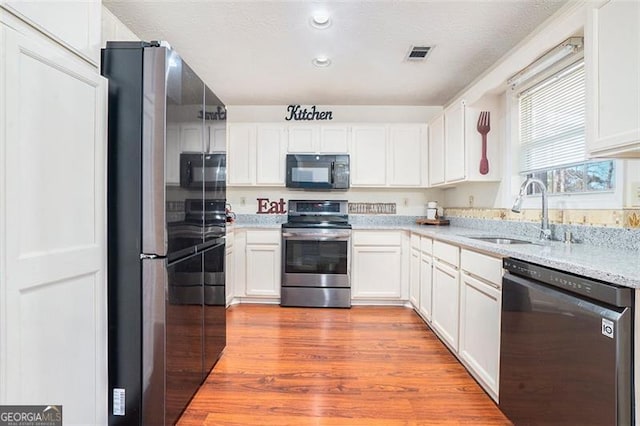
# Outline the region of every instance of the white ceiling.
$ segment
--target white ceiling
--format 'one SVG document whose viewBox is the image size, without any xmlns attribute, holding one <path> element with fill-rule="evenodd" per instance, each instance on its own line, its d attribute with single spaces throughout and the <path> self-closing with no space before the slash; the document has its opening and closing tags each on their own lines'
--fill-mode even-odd
<svg viewBox="0 0 640 426">
<path fill-rule="evenodd" d="M 338 105 L 444 105 L 564 4 L 567 0 L 490 0 L 362 1 L 350 0 L 315 2 L 311 1 L 207 0 L 193 1 L 103 0 L 105 6 L 143 40 L 167 40 L 227 105 L 276 105 L 299 104 Z M 405 62 L 411 44 L 436 46 L 424 62 Z M 332 18 L 328 29 L 315 29 L 309 20 L 315 11 L 327 11 Z M 328 68 L 318 68 L 311 64 L 316 55 L 327 55 L 333 62 Z"/>
</svg>

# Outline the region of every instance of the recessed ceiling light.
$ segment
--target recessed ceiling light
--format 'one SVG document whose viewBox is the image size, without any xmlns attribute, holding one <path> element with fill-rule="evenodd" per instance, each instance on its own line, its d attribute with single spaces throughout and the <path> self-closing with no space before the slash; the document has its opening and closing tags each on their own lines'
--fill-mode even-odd
<svg viewBox="0 0 640 426">
<path fill-rule="evenodd" d="M 322 12 L 318 12 L 313 15 L 311 22 L 312 26 L 319 29 L 323 29 L 329 27 L 331 23 L 330 17 L 328 13 Z"/>
<path fill-rule="evenodd" d="M 316 67 L 326 67 L 330 65 L 331 64 L 331 60 L 327 57 L 323 55 L 320 55 L 313 59 L 312 62 Z"/>
</svg>

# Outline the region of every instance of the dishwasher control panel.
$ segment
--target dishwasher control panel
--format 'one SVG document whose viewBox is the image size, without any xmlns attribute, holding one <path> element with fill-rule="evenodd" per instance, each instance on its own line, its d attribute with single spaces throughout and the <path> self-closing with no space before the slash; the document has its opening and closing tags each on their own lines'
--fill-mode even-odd
<svg viewBox="0 0 640 426">
<path fill-rule="evenodd" d="M 524 277 L 574 293 L 579 294 L 614 306 L 623 307 L 632 306 L 633 300 L 633 294 L 632 289 L 621 287 L 554 269 L 544 266 L 516 259 L 506 258 L 502 261 L 504 269 L 515 275 Z"/>
</svg>

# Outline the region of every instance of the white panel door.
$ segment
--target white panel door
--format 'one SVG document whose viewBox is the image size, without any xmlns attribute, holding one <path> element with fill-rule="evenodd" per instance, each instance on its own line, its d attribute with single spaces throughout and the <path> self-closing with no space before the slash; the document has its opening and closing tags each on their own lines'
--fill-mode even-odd
<svg viewBox="0 0 640 426">
<path fill-rule="evenodd" d="M 181 152 L 203 152 L 203 127 L 201 122 L 197 123 L 193 123 L 182 125 L 180 127 L 180 146 Z"/>
<path fill-rule="evenodd" d="M 48 35 L 85 57 L 95 64 L 99 63 L 101 36 L 101 24 L 102 2 L 98 0 L 68 1 L 69 0 L 45 1 L 1 0 L 4 6 L 14 10 L 21 16 Z"/>
<path fill-rule="evenodd" d="M 460 309 L 460 346 L 459 351 L 460 355 L 494 399 L 498 397 L 498 379 L 500 350 L 500 327 L 501 293 L 499 289 L 463 273 L 462 275 Z"/>
<path fill-rule="evenodd" d="M 589 131 L 587 140 L 591 153 L 615 157 L 633 156 L 640 157 L 640 1 L 611 0 L 589 8 L 586 35 L 585 58 L 587 62 L 588 118 Z"/>
<path fill-rule="evenodd" d="M 276 244 L 247 244 L 246 249 L 246 296 L 267 296 L 280 297 L 281 280 L 280 269 L 280 246 Z"/>
<path fill-rule="evenodd" d="M 2 82 L 0 144 L 4 149 L 3 162 L 0 166 L 3 200 L 0 205 L 5 221 L 0 234 L 5 245 L 0 274 L 0 308 L 3 319 L 0 323 L 0 375 L 0 404 L 63 404 L 65 424 L 107 424 L 107 381 L 106 250 L 105 194 L 106 132 L 106 81 L 90 66 L 64 49 L 38 37 L 28 37 L 2 25 L 4 44 L 2 48 Z"/>
<path fill-rule="evenodd" d="M 420 254 L 419 250 L 413 248 L 411 249 L 410 266 L 410 286 L 409 297 L 411 303 L 415 309 L 419 309 L 420 297 Z"/>
<path fill-rule="evenodd" d="M 459 305 L 459 272 L 447 265 L 442 263 L 438 260 L 434 260 L 433 277 L 432 324 L 441 337 L 448 343 L 453 350 L 457 351 L 458 347 Z"/>
<path fill-rule="evenodd" d="M 318 134 L 318 126 L 293 126 L 289 128 L 288 147 L 288 153 L 314 153 L 318 151 L 318 146 L 317 142 Z"/>
<path fill-rule="evenodd" d="M 391 125 L 389 132 L 389 185 L 394 186 L 417 187 L 422 186 L 422 170 L 428 166 L 425 161 L 427 147 L 423 136 L 426 131 L 426 126 L 418 125 Z"/>
<path fill-rule="evenodd" d="M 320 142 L 319 151 L 322 153 L 348 153 L 349 135 L 349 130 L 347 126 L 320 126 Z"/>
<path fill-rule="evenodd" d="M 401 296 L 401 278 L 402 272 L 401 251 L 401 247 L 369 246 L 357 246 L 353 248 L 352 273 L 353 277 L 352 288 L 352 296 L 354 299 L 361 298 L 384 298 L 399 299 Z"/>
<path fill-rule="evenodd" d="M 286 130 L 283 126 L 275 125 L 257 125 L 256 148 L 256 185 L 270 185 L 285 186 Z"/>
<path fill-rule="evenodd" d="M 385 186 L 387 181 L 386 167 L 387 161 L 387 130 L 385 126 L 354 126 L 352 129 L 352 147 L 351 151 L 353 154 L 351 161 L 351 182 L 353 186 Z"/>
<path fill-rule="evenodd" d="M 255 151 L 255 140 L 256 132 L 255 125 L 247 124 L 232 124 L 228 125 L 227 181 L 229 185 L 251 185 L 255 183 L 256 160 Z"/>
<path fill-rule="evenodd" d="M 432 273 L 432 256 L 421 252 L 420 265 L 420 305 L 419 310 L 423 317 L 428 321 L 432 320 L 432 287 L 433 282 Z"/>
<path fill-rule="evenodd" d="M 444 115 L 441 115 L 429 124 L 429 156 L 428 160 L 429 168 L 429 184 L 433 186 L 434 185 L 443 184 L 445 181 L 445 152 L 444 129 Z"/>
</svg>

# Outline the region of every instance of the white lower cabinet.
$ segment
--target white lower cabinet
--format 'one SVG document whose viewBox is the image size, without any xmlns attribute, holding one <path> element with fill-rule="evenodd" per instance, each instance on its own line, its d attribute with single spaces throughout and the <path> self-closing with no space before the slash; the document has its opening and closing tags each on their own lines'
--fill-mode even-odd
<svg viewBox="0 0 640 426">
<path fill-rule="evenodd" d="M 353 244 L 352 253 L 352 299 L 385 299 L 400 300 L 402 295 L 402 231 L 373 231 L 364 230 L 353 232 L 352 237 Z"/>
<path fill-rule="evenodd" d="M 494 400 L 498 401 L 498 391 L 500 340 L 501 288 L 502 265 L 500 259 L 464 249 L 461 255 L 461 267 L 463 271 L 461 277 L 460 326 L 459 356 L 469 370 Z"/>
<path fill-rule="evenodd" d="M 281 233 L 279 229 L 277 230 L 247 230 L 246 235 L 246 249 L 245 254 L 247 267 L 246 271 L 245 296 L 272 297 L 280 297 L 281 277 Z"/>
<path fill-rule="evenodd" d="M 453 350 L 457 351 L 458 347 L 459 305 L 459 271 L 455 268 L 447 264 L 436 258 L 433 265 L 433 291 L 432 325 L 435 330 L 440 336 Z"/>
<path fill-rule="evenodd" d="M 234 235 L 233 231 L 228 231 L 226 235 L 225 258 L 225 296 L 226 306 L 229 306 L 233 300 L 235 292 L 235 280 Z"/>
<path fill-rule="evenodd" d="M 419 312 L 426 321 L 431 322 L 432 318 L 432 303 L 433 281 L 432 239 L 423 236 L 421 239 L 420 262 L 420 291 Z"/>
<path fill-rule="evenodd" d="M 415 310 L 419 310 L 420 298 L 420 253 L 420 235 L 412 234 L 410 238 L 409 284 L 409 301 Z"/>
</svg>

